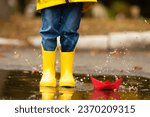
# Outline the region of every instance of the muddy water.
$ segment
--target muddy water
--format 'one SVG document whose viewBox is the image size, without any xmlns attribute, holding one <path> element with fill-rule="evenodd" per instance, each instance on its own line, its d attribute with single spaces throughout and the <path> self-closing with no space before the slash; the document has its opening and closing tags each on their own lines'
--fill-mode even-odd
<svg viewBox="0 0 150 117">
<path fill-rule="evenodd" d="M 46 87 L 39 87 L 39 83 L 41 75 L 41 74 L 37 72 L 23 71 L 12 71 L 0 70 L 0 99 L 3 100 L 54 100 L 104 100 L 150 100 L 150 79 L 138 76 L 117 76 L 123 78 L 123 82 L 119 89 L 119 91 L 104 91 L 94 90 L 93 86 L 89 77 L 90 76 L 84 75 L 75 75 L 76 83 L 77 81 L 77 86 L 74 88 L 66 88 L 58 87 L 54 88 Z M 116 76 L 106 76 L 94 76 L 99 80 L 100 80 L 104 81 L 109 80 L 113 82 L 116 78 Z"/>
</svg>

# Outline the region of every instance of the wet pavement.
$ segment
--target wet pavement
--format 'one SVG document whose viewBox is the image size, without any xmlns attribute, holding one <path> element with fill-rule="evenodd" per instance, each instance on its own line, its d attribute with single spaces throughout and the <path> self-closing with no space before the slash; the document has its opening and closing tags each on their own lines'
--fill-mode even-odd
<svg viewBox="0 0 150 117">
<path fill-rule="evenodd" d="M 123 78 L 123 82 L 118 91 L 112 91 L 108 90 L 103 91 L 97 90 L 94 89 L 90 79 L 89 76 L 75 74 L 75 77 L 77 84 L 75 88 L 69 88 L 61 87 L 57 86 L 56 88 L 48 87 L 39 87 L 39 83 L 41 75 L 40 73 L 34 73 L 30 71 L 14 71 L 0 70 L 1 81 L 0 88 L 0 99 L 3 100 L 11 100 L 61 100 L 146 100 L 150 100 L 150 79 L 145 78 L 141 77 L 121 76 L 118 76 Z M 114 76 L 94 76 L 99 80 L 104 81 L 108 80 L 112 82 L 114 82 L 115 78 Z M 59 74 L 57 76 L 59 79 Z"/>
<path fill-rule="evenodd" d="M 121 51 L 117 50 L 107 51 L 109 52 L 103 51 L 93 50 L 79 51 L 77 50 L 75 55 L 74 72 L 76 74 L 80 74 L 107 75 L 131 75 L 135 76 L 135 75 L 139 76 L 143 76 L 149 78 L 150 78 L 150 50 L 144 51 L 129 51 L 125 49 Z M 36 70 L 41 71 L 41 50 L 38 48 L 28 48 L 24 47 L 26 48 L 1 48 L 0 53 L 0 69 L 11 70 L 29 70 L 33 71 Z M 59 71 L 59 57 L 57 58 L 56 67 L 58 73 Z M 57 54 L 59 55 L 59 51 Z"/>
<path fill-rule="evenodd" d="M 0 86 L 0 99 L 14 99 L 12 100 L 21 99 L 33 100 L 46 99 L 53 99 L 57 100 L 62 99 L 83 100 L 106 99 L 115 99 L 132 100 L 132 99 L 136 100 L 138 99 L 143 100 L 150 99 L 150 51 L 128 51 L 127 49 L 121 50 L 104 51 L 96 50 L 77 51 L 75 56 L 74 73 L 77 84 L 76 88 L 63 88 L 59 87 L 55 88 L 43 87 L 39 87 L 39 83 L 41 75 L 41 50 L 38 48 L 17 48 L 11 47 L 7 48 L 5 47 L 0 49 L 0 81 L 1 79 Z M 109 80 L 113 82 L 115 78 L 119 76 L 123 77 L 123 82 L 118 91 L 115 92 L 111 91 L 100 91 L 94 90 L 93 86 L 89 77 L 91 75 L 95 76 L 98 79 L 104 81 Z M 57 74 L 59 79 L 59 51 L 56 64 Z"/>
<path fill-rule="evenodd" d="M 64 88 L 56 87 L 58 88 L 39 87 L 39 83 L 41 75 L 41 52 L 39 48 L 2 48 L 0 51 L 0 81 L 1 79 L 0 86 L 0 99 L 30 99 L 28 100 L 35 99 L 56 99 L 54 100 L 63 99 L 81 100 L 106 99 L 124 99 L 135 100 L 139 99 L 141 100 L 146 99 L 150 99 L 150 51 L 128 51 L 127 49 L 121 50 L 114 50 L 107 52 L 95 50 L 78 51 L 76 52 L 74 70 L 75 77 L 78 85 L 74 89 L 70 88 Z M 120 88 L 118 92 L 106 91 L 100 91 L 94 90 L 88 75 L 93 75 L 98 79 L 104 81 L 108 79 L 112 81 L 118 76 L 122 76 L 124 81 Z M 58 56 L 56 67 L 58 74 L 59 72 L 59 58 Z"/>
</svg>

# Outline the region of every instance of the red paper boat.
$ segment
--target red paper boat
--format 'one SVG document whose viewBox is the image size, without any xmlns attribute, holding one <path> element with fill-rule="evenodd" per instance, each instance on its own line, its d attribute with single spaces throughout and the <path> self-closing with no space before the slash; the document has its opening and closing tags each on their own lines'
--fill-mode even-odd
<svg viewBox="0 0 150 117">
<path fill-rule="evenodd" d="M 93 84 L 95 89 L 104 90 L 118 90 L 120 85 L 121 85 L 122 81 L 122 79 L 119 79 L 117 80 L 113 83 L 112 83 L 108 81 L 103 82 L 95 79 L 96 78 L 91 77 L 92 84 Z"/>
<path fill-rule="evenodd" d="M 119 92 L 109 91 L 108 91 L 94 90 L 94 91 L 91 96 L 90 99 L 95 100 L 97 100 L 101 98 L 103 99 L 110 100 L 108 99 L 120 100 L 120 96 L 121 97 Z"/>
</svg>

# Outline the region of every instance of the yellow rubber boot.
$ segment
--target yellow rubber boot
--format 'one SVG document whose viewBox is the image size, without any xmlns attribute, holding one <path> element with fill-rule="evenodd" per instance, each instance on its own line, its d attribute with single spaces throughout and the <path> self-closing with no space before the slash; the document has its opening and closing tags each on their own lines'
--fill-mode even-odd
<svg viewBox="0 0 150 117">
<path fill-rule="evenodd" d="M 59 84 L 59 86 L 70 87 L 75 87 L 75 81 L 73 75 L 73 68 L 74 56 L 74 52 L 60 52 L 60 63 L 61 67 L 60 65 L 61 72 Z"/>
<path fill-rule="evenodd" d="M 54 51 L 45 51 L 42 47 L 42 55 L 43 69 L 43 75 L 40 82 L 40 86 L 45 86 L 56 87 L 56 73 L 55 69 L 56 59 L 56 50 Z"/>
<path fill-rule="evenodd" d="M 42 95 L 42 100 L 54 100 L 54 97 L 56 92 L 56 88 L 52 87 L 40 87 L 40 92 Z"/>
<path fill-rule="evenodd" d="M 59 100 L 71 100 L 74 93 L 74 88 L 65 88 L 61 87 L 59 90 L 60 96 L 59 95 Z"/>
</svg>

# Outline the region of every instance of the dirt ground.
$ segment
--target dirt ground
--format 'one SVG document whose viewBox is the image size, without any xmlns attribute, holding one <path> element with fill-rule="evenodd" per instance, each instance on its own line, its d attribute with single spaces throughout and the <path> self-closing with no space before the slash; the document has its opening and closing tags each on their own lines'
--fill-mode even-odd
<svg viewBox="0 0 150 117">
<path fill-rule="evenodd" d="M 119 20 L 105 19 L 101 20 L 103 19 L 86 18 L 83 18 L 81 24 L 80 30 L 79 31 L 81 35 L 94 35 L 107 34 L 111 32 L 130 31 L 143 31 L 150 30 L 150 26 L 149 22 L 150 20 L 140 19 L 125 19 Z M 0 33 L 0 37 L 11 38 L 15 38 L 25 40 L 30 36 L 40 35 L 39 34 L 39 29 L 41 25 L 41 21 L 40 17 L 29 18 L 22 16 L 16 15 L 18 16 L 13 16 L 9 19 L 4 21 L 0 20 L 0 27 L 1 25 Z"/>
</svg>

